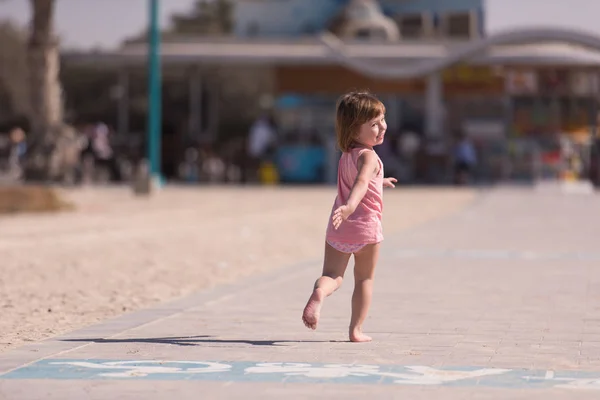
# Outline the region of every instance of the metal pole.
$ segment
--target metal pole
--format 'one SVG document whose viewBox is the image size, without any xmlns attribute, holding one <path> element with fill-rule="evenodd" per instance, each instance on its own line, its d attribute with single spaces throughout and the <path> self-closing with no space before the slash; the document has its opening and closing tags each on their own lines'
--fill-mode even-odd
<svg viewBox="0 0 600 400">
<path fill-rule="evenodd" d="M 598 177 L 593 173 L 591 167 L 597 162 L 593 159 L 598 157 L 598 149 L 596 144 L 598 136 L 598 117 L 599 113 L 598 100 L 598 78 L 595 70 L 589 73 L 593 76 L 589 78 L 592 82 L 593 91 L 592 94 L 590 123 L 591 121 L 590 132 L 589 147 L 588 145 L 586 154 L 587 158 L 586 175 L 587 180 L 591 182 L 593 186 L 596 186 Z"/>
<path fill-rule="evenodd" d="M 203 83 L 200 75 L 200 71 L 196 68 L 191 70 L 189 78 L 189 139 L 195 141 L 199 139 L 201 135 L 203 122 L 202 119 L 202 87 Z"/>
<path fill-rule="evenodd" d="M 443 134 L 443 84 L 441 74 L 441 72 L 435 72 L 427 77 L 425 98 L 426 108 L 425 135 L 429 139 L 439 139 Z"/>
<path fill-rule="evenodd" d="M 208 125 L 208 133 L 206 139 L 212 144 L 216 141 L 218 136 L 219 120 L 220 116 L 219 101 L 219 85 L 212 84 L 209 88 L 208 104 L 209 108 Z"/>
<path fill-rule="evenodd" d="M 156 182 L 160 181 L 161 136 L 161 127 L 162 123 L 161 112 L 162 99 L 161 86 L 160 34 L 159 21 L 159 10 L 160 0 L 149 0 L 149 18 L 148 41 L 148 88 L 149 92 L 148 101 L 147 133 L 148 137 L 148 156 L 150 171 L 150 178 Z"/>
<path fill-rule="evenodd" d="M 126 68 L 122 68 L 119 72 L 119 87 L 118 91 L 119 96 L 118 101 L 118 133 L 122 137 L 128 134 L 129 128 L 129 73 Z"/>
</svg>

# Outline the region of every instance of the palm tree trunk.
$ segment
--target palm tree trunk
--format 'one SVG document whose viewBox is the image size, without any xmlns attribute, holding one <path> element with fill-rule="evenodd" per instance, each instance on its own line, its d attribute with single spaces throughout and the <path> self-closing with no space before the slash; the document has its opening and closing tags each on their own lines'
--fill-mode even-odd
<svg viewBox="0 0 600 400">
<path fill-rule="evenodd" d="M 47 178 L 57 174 L 58 165 L 52 161 L 57 159 L 57 144 L 63 130 L 63 106 L 62 89 L 59 77 L 60 65 L 60 58 L 58 40 L 54 32 L 53 22 L 56 0 L 30 0 L 33 14 L 31 24 L 28 51 L 28 62 L 30 78 L 30 89 L 31 111 L 30 120 L 31 126 L 30 141 L 32 145 L 29 159 L 32 161 L 32 170 L 46 171 L 45 177 L 41 176 L 37 178 Z"/>
<path fill-rule="evenodd" d="M 55 0 L 30 0 L 33 13 L 28 58 L 30 70 L 32 112 L 32 129 L 37 132 L 42 132 L 62 122 L 63 115 L 62 90 L 59 78 L 60 61 L 59 56 L 58 40 L 54 33 L 53 27 Z"/>
</svg>

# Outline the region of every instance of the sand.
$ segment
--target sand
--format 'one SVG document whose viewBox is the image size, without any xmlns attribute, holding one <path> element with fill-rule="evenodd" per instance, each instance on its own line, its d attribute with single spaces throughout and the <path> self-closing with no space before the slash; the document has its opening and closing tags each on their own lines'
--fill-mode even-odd
<svg viewBox="0 0 600 400">
<path fill-rule="evenodd" d="M 335 194 L 335 187 L 277 188 L 201 187 L 168 187 L 151 198 L 136 198 L 129 188 L 110 188 L 65 189 L 64 195 L 78 207 L 76 211 L 56 214 L 7 216 L 0 218 L 0 352 L 34 341 L 70 331 L 116 316 L 262 271 L 322 257 L 325 226 Z M 389 235 L 460 210 L 474 199 L 475 193 L 469 190 L 396 188 L 385 191 L 384 234 Z"/>
</svg>

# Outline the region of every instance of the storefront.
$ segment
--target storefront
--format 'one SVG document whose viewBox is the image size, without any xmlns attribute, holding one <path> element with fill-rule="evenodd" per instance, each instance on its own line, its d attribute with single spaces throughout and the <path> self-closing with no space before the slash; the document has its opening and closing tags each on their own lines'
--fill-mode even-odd
<svg viewBox="0 0 600 400">
<path fill-rule="evenodd" d="M 302 171 L 295 171 L 302 180 L 332 181 L 335 176 L 336 151 L 332 139 L 335 101 L 342 92 L 354 89 L 368 89 L 381 97 L 388 109 L 389 138 L 408 129 L 422 139 L 421 146 L 451 158 L 453 134 L 465 131 L 477 144 L 481 154 L 480 172 L 484 180 L 536 177 L 539 160 L 552 160 L 551 154 L 545 154 L 543 143 L 556 134 L 587 130 L 586 122 L 595 111 L 596 84 L 590 84 L 588 73 L 594 76 L 600 64 L 600 57 L 591 50 L 564 45 L 520 45 L 521 39 L 527 43 L 545 41 L 574 43 L 594 49 L 600 48 L 600 38 L 578 32 L 531 29 L 483 38 L 461 44 L 430 41 L 375 42 L 361 41 L 342 42 L 338 51 L 319 38 L 306 39 L 250 40 L 201 38 L 179 42 L 172 40 L 162 46 L 163 67 L 192 68 L 199 65 L 248 65 L 259 66 L 270 72 L 268 95 L 272 96 L 281 141 L 289 150 L 280 162 L 293 169 L 293 165 L 302 165 Z M 134 42 L 112 53 L 73 54 L 64 56 L 65 62 L 105 65 L 121 68 L 134 65 L 143 66 L 146 61 L 146 45 Z M 295 162 L 289 154 L 300 154 Z M 301 157 L 319 161 L 307 163 Z M 446 159 L 446 169 L 452 164 Z"/>
<path fill-rule="evenodd" d="M 334 117 L 335 103 L 339 94 L 358 88 L 367 89 L 377 94 L 384 102 L 387 108 L 388 140 L 393 141 L 408 131 L 420 137 L 421 144 L 425 142 L 427 117 L 425 91 L 426 79 L 371 79 L 339 66 L 283 66 L 275 69 L 276 109 L 279 132 L 285 142 L 284 151 L 288 160 L 293 153 L 304 154 L 311 152 L 317 154 L 315 147 L 328 146 L 334 131 Z M 445 115 L 443 127 L 447 140 L 444 144 L 444 156 L 441 162 L 450 163 L 446 159 L 450 152 L 456 132 L 467 132 L 476 141 L 482 152 L 490 153 L 491 145 L 505 139 L 505 123 L 506 116 L 504 78 L 493 66 L 458 65 L 442 72 Z M 316 179 L 320 176 L 318 170 L 326 161 L 327 153 L 318 153 L 322 158 L 318 166 L 308 167 L 314 163 L 296 163 L 298 179 Z M 482 179 L 499 179 L 498 165 L 499 161 L 493 158 L 493 154 L 485 154 L 481 170 Z M 415 165 L 409 165 L 406 180 L 424 179 L 428 171 L 422 171 Z M 488 128 L 483 128 L 484 124 L 495 124 L 500 126 L 491 136 Z M 431 161 L 421 157 L 414 163 L 427 164 Z M 290 165 L 285 164 L 280 166 L 287 172 Z M 309 174 L 306 168 L 311 168 L 313 172 Z M 328 178 L 335 179 L 335 175 Z M 402 157 L 397 151 L 397 156 Z"/>
<path fill-rule="evenodd" d="M 599 88 L 599 78 L 598 71 L 592 68 L 570 67 L 566 66 L 546 67 L 513 69 L 508 75 L 507 90 L 511 100 L 511 111 L 509 130 L 509 136 L 513 144 L 513 158 L 517 161 L 531 157 L 533 161 L 521 161 L 514 164 L 532 164 L 537 169 L 532 172 L 543 178 L 555 178 L 575 172 L 580 175 L 582 166 L 589 164 L 589 156 L 592 134 L 596 122 Z M 567 153 L 578 153 L 572 156 Z M 573 163 L 581 163 L 578 167 Z"/>
</svg>

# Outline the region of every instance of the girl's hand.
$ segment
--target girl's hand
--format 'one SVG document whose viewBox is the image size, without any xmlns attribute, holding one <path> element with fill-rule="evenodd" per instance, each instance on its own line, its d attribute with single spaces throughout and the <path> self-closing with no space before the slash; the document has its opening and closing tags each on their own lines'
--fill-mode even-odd
<svg viewBox="0 0 600 400">
<path fill-rule="evenodd" d="M 388 178 L 384 178 L 383 182 L 383 186 L 386 187 L 391 188 L 395 188 L 395 183 L 397 183 L 397 179 L 392 177 Z"/>
<path fill-rule="evenodd" d="M 347 220 L 348 217 L 352 214 L 353 210 L 347 205 L 342 205 L 334 211 L 332 217 L 333 227 L 337 230 L 343 221 Z"/>
</svg>

